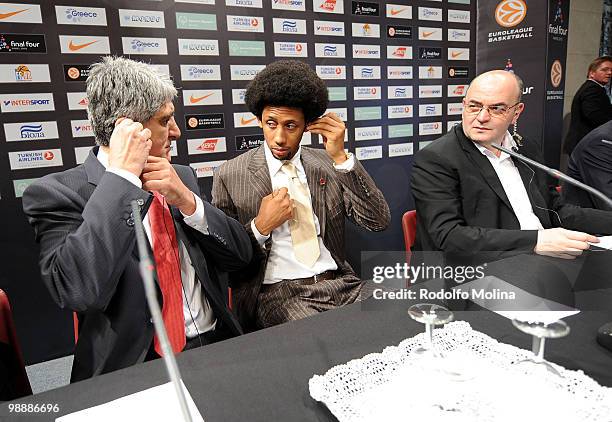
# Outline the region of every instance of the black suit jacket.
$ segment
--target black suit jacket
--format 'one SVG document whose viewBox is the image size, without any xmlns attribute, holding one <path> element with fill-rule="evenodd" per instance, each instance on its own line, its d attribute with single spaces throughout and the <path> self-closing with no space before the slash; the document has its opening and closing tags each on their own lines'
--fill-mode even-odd
<svg viewBox="0 0 612 422">
<path fill-rule="evenodd" d="M 106 171 L 95 156 L 98 148 L 94 148 L 83 165 L 58 173 L 48 175 L 36 181 L 23 194 L 23 208 L 35 230 L 36 239 L 40 244 L 40 265 L 42 278 L 53 298 L 60 307 L 79 312 L 79 337 L 75 350 L 71 381 L 77 381 L 142 362 L 151 344 L 154 332 L 139 270 L 134 228 L 130 205 L 133 200 L 139 201 L 144 216 L 153 196 L 120 176 Z M 203 200 L 209 234 L 205 235 L 185 224 L 179 209 L 171 208 L 178 238 L 184 243 L 198 279 L 216 317 L 232 334 L 242 334 L 241 327 L 232 313 L 226 308 L 227 290 L 227 278 L 223 272 L 238 269 L 250 261 L 252 254 L 249 238 L 242 225 Z M 175 170 L 183 182 L 193 192 L 199 196 L 197 179 L 192 169 L 186 166 L 174 165 Z M 161 293 L 158 287 L 158 298 L 161 306 Z"/>
<path fill-rule="evenodd" d="M 612 120 L 590 132 L 575 148 L 568 163 L 568 174 L 580 181 L 597 189 L 612 199 Z M 563 194 L 567 202 L 584 207 L 612 210 L 609 205 L 605 204 L 602 200 L 577 187 L 566 183 L 563 188 Z"/>
<path fill-rule="evenodd" d="M 416 154 L 412 174 L 411 186 L 417 213 L 417 234 L 414 248 L 418 251 L 443 251 L 449 254 L 460 256 L 479 254 L 480 260 L 491 260 L 519 253 L 532 252 L 537 242 L 537 230 L 522 230 L 494 168 L 489 161 L 465 135 L 461 125 L 456 125 L 452 130 Z M 560 226 L 593 234 L 612 233 L 612 213 L 563 204 L 550 179 L 543 173 L 513 159 L 526 189 L 534 212 L 545 228 Z M 541 162 L 541 155 L 537 144 L 527 140 L 518 152 Z"/>
<path fill-rule="evenodd" d="M 575 147 L 590 131 L 607 122 L 612 120 L 612 105 L 609 98 L 606 94 L 605 89 L 595 82 L 587 79 L 578 90 L 572 102 L 570 126 L 564 144 L 564 151 L 570 156 Z"/>
</svg>

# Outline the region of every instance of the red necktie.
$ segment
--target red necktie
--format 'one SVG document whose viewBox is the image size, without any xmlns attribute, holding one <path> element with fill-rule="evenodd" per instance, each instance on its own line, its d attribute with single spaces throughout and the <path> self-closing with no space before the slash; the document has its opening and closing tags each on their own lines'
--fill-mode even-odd
<svg viewBox="0 0 612 422">
<path fill-rule="evenodd" d="M 185 324 L 183 312 L 183 304 L 181 278 L 178 247 L 174 225 L 170 211 L 163 198 L 158 192 L 153 192 L 154 196 L 153 200 L 148 211 L 152 237 L 153 249 L 159 285 L 162 292 L 163 300 L 162 315 L 171 346 L 175 354 L 183 350 L 186 343 L 185 334 Z M 163 351 L 156 335 L 154 341 L 155 351 L 161 356 Z"/>
</svg>

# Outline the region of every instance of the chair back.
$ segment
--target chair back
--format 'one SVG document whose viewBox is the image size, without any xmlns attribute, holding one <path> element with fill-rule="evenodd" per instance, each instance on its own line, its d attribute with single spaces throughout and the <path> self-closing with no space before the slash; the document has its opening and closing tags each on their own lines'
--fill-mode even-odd
<svg viewBox="0 0 612 422">
<path fill-rule="evenodd" d="M 6 293 L 0 289 L 0 401 L 11 400 L 28 395 L 32 394 L 31 387 L 27 375 L 20 347 L 18 342 L 12 314 L 12 310 Z"/>
<path fill-rule="evenodd" d="M 410 252 L 412 247 L 414 244 L 416 236 L 416 231 L 417 221 L 416 210 L 409 210 L 404 213 L 402 219 L 402 225 L 404 237 L 406 251 Z"/>
</svg>

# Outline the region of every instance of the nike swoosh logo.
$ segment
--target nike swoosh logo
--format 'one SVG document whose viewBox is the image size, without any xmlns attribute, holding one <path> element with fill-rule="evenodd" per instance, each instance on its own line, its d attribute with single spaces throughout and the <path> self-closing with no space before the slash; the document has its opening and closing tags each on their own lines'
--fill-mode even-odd
<svg viewBox="0 0 612 422">
<path fill-rule="evenodd" d="M 190 97 L 190 103 L 193 104 L 197 103 L 213 95 L 213 93 L 209 93 L 209 94 L 199 97 L 194 97 L 192 94 Z"/>
<path fill-rule="evenodd" d="M 435 31 L 430 31 L 432 32 L 424 32 L 422 33 L 423 37 L 428 37 L 435 33 Z"/>
<path fill-rule="evenodd" d="M 244 119 L 244 117 L 241 117 L 241 125 L 245 125 L 249 124 L 255 120 L 257 118 L 255 117 L 248 119 Z"/>
<path fill-rule="evenodd" d="M 463 54 L 463 52 L 452 52 L 451 55 L 454 59 L 455 58 Z"/>
<path fill-rule="evenodd" d="M 405 10 L 407 9 L 403 8 L 400 8 L 402 9 L 391 9 L 390 12 L 391 15 L 394 16 L 401 13 Z"/>
<path fill-rule="evenodd" d="M 13 16 L 26 11 L 30 9 L 23 9 L 14 12 L 4 13 L 0 14 L 0 20 L 2 19 L 6 19 Z"/>
<path fill-rule="evenodd" d="M 99 41 L 98 40 L 82 44 L 74 44 L 72 40 L 71 40 L 68 47 L 70 51 L 77 51 L 95 43 Z"/>
</svg>

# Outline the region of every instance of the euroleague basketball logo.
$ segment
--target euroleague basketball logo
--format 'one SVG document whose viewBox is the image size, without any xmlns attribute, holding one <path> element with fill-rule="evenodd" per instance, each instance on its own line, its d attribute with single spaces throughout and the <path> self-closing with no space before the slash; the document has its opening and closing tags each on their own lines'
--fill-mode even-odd
<svg viewBox="0 0 612 422">
<path fill-rule="evenodd" d="M 503 0 L 497 5 L 495 12 L 495 19 L 500 26 L 508 28 L 513 27 L 521 23 L 525 17 L 527 12 L 527 6 L 524 0 Z"/>
<path fill-rule="evenodd" d="M 552 65 L 551 68 L 550 72 L 551 82 L 554 88 L 558 88 L 560 86 L 563 74 L 562 64 L 559 60 L 555 60 Z"/>
</svg>

